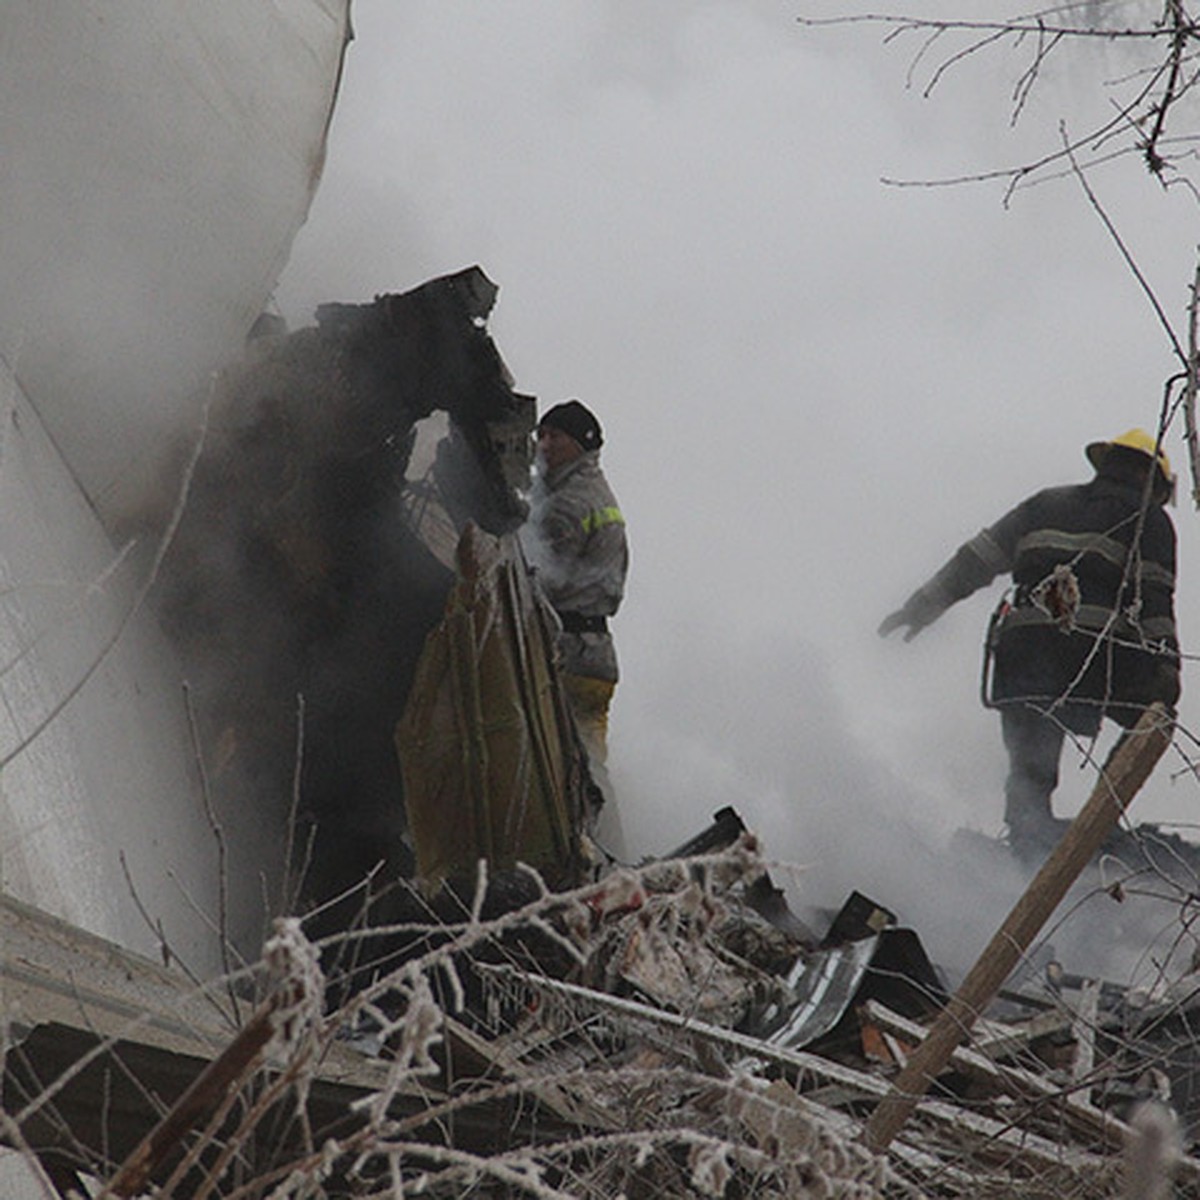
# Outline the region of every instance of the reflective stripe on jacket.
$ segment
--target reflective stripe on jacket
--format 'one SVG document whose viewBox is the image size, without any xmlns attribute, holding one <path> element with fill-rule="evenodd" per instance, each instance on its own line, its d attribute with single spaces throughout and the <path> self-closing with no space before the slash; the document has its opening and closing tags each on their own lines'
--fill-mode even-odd
<svg viewBox="0 0 1200 1200">
<path fill-rule="evenodd" d="M 1027 700 L 1045 706 L 1070 690 L 1071 698 L 1090 705 L 1137 706 L 1161 699 L 1173 705 L 1179 693 L 1178 641 L 1174 613 L 1176 542 L 1172 521 L 1160 505 L 1152 503 L 1142 512 L 1142 489 L 1129 481 L 1100 474 L 1087 484 L 1047 489 L 1032 496 L 963 545 L 952 559 L 908 601 L 927 624 L 952 604 L 1008 571 L 1016 587 L 1016 604 L 997 631 L 993 697 L 1000 703 Z M 1036 604 L 1035 589 L 1061 565 L 1069 566 L 1079 585 L 1079 607 L 1070 631 Z M 1097 654 L 1098 635 L 1110 644 Z"/>
<path fill-rule="evenodd" d="M 557 612 L 608 618 L 617 612 L 623 597 L 628 567 L 628 551 L 624 518 L 600 467 L 598 451 L 590 451 L 536 481 L 530 496 L 530 515 L 520 538 L 546 597 Z M 610 633 L 562 633 L 559 640 L 566 672 L 615 681 L 618 677 L 615 651 Z"/>
</svg>

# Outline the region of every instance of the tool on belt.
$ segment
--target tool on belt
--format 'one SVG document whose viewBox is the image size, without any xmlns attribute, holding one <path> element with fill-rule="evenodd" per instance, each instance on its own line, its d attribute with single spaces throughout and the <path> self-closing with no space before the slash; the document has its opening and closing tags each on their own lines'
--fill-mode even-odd
<svg viewBox="0 0 1200 1200">
<path fill-rule="evenodd" d="M 1014 608 L 1015 590 L 1010 588 L 1004 592 L 992 613 L 988 623 L 985 637 L 981 678 L 981 702 L 985 708 L 993 709 L 999 707 L 992 696 L 992 671 L 995 652 L 1002 625 Z"/>
<path fill-rule="evenodd" d="M 1050 573 L 1035 585 L 1023 585 L 1007 589 L 992 614 L 987 627 L 981 682 L 981 700 L 986 708 L 999 707 L 992 695 L 992 671 L 995 652 L 1003 624 L 1017 609 L 1019 619 L 1040 624 L 1051 624 L 1063 634 L 1069 634 L 1076 628 L 1081 612 L 1081 592 L 1078 579 L 1070 564 L 1057 564 Z"/>
</svg>

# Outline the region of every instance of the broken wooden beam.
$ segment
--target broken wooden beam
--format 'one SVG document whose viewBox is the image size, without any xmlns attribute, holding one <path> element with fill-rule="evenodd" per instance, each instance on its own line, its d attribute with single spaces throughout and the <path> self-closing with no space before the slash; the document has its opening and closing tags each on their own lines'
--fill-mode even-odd
<svg viewBox="0 0 1200 1200">
<path fill-rule="evenodd" d="M 985 1082 L 998 1092 L 1034 1107 L 1052 1105 L 1055 1117 L 1062 1121 L 1064 1131 L 1100 1150 L 1119 1150 L 1130 1133 L 1128 1125 L 1105 1110 L 1099 1109 L 1072 1093 L 1070 1086 L 1065 1087 L 1023 1068 L 998 1064 L 976 1049 L 960 1046 L 952 1052 L 948 1065 L 970 1078 Z M 919 1044 L 928 1034 L 927 1028 L 888 1009 L 877 1001 L 869 1000 L 862 1007 L 863 1016 L 882 1030 L 895 1034 L 911 1044 Z"/>
<path fill-rule="evenodd" d="M 1029 1048 L 1032 1044 L 1048 1037 L 1068 1032 L 1073 1027 L 1074 1015 L 1064 1007 L 1042 1011 L 1030 1018 L 1007 1026 L 993 1021 L 980 1021 L 979 1026 L 986 1026 L 986 1031 L 977 1029 L 972 1042 L 975 1049 L 994 1061 L 1000 1061 Z"/>
<path fill-rule="evenodd" d="M 876 1153 L 884 1152 L 955 1050 L 959 1046 L 1091 858 L 1097 852 L 1170 743 L 1174 722 L 1161 702 L 1148 708 L 1134 728 L 1123 735 L 1102 770 L 1090 797 L 960 986 L 922 1044 L 917 1048 L 864 1128 L 864 1141 Z"/>
</svg>

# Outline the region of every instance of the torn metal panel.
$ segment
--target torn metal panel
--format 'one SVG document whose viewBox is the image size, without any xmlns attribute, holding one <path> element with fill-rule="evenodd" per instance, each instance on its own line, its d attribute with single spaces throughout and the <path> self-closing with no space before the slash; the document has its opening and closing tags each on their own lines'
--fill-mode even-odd
<svg viewBox="0 0 1200 1200">
<path fill-rule="evenodd" d="M 894 913 L 857 891 L 852 891 L 835 917 L 821 942 L 822 948 L 835 947 L 857 939 L 871 937 L 878 934 L 887 927 L 896 925 L 898 919 Z"/>
<path fill-rule="evenodd" d="M 82 1027 L 99 1037 L 127 1037 L 134 1028 L 143 1043 L 165 1051 L 203 1057 L 217 1049 L 236 1027 L 231 998 L 226 990 L 195 987 L 180 973 L 0 893 L 0 1005 L 11 1042 L 19 1042 L 38 1026 Z"/>
<path fill-rule="evenodd" d="M 666 859 L 685 858 L 717 852 L 733 845 L 747 830 L 742 818 L 732 806 L 725 806 L 713 814 L 710 825 L 662 857 Z"/>
<path fill-rule="evenodd" d="M 875 998 L 911 1018 L 928 1015 L 946 1002 L 946 992 L 915 931 L 889 924 L 894 918 L 889 911 L 857 892 L 853 892 L 831 925 L 820 950 L 799 957 L 785 980 L 789 1003 L 763 1015 L 762 1034 L 774 1044 L 802 1048 L 842 1033 L 841 1024 L 856 1004 Z M 857 1028 L 846 1035 L 851 1043 L 857 1043 Z"/>
<path fill-rule="evenodd" d="M 829 1033 L 848 1011 L 862 985 L 880 938 L 876 936 L 799 959 L 786 982 L 795 1002 L 784 1012 L 779 1014 L 780 1024 L 765 1037 L 772 1044 L 800 1049 Z"/>
<path fill-rule="evenodd" d="M 420 421 L 415 428 L 402 491 L 403 521 L 414 535 L 444 567 L 453 572 L 458 540 L 468 521 L 476 521 L 489 510 L 489 502 L 477 494 L 484 475 L 461 427 L 440 411 Z M 531 450 L 536 419 L 536 402 L 533 398 L 512 393 L 512 410 L 484 421 L 481 428 L 490 451 L 489 460 L 499 464 L 491 486 L 502 483 L 513 497 L 527 491 L 530 483 Z"/>
<path fill-rule="evenodd" d="M 472 881 L 480 859 L 488 861 L 490 874 L 508 871 L 525 862 L 561 886 L 580 881 L 583 862 L 580 836 L 587 822 L 586 769 L 554 665 L 552 616 L 533 588 L 517 542 L 511 537 L 496 539 L 469 525 L 458 546 L 458 577 L 448 599 L 444 619 L 427 640 L 406 709 L 395 731 L 404 784 L 404 798 L 419 879 L 432 891 L 448 879 Z"/>
</svg>

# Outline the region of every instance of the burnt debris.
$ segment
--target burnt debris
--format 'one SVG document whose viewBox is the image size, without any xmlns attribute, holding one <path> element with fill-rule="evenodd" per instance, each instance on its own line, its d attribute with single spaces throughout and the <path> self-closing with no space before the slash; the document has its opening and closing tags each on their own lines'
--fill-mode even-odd
<svg viewBox="0 0 1200 1200">
<path fill-rule="evenodd" d="M 275 323 L 258 322 L 243 358 L 216 381 L 183 512 L 156 583 L 155 598 L 164 626 L 183 656 L 212 787 L 225 803 L 260 805 L 293 849 L 288 868 L 307 908 L 358 886 L 369 873 L 386 882 L 409 868 L 400 773 L 393 738 L 426 636 L 440 618 L 454 573 L 411 518 L 414 495 L 435 496 L 443 522 L 459 530 L 469 521 L 495 535 L 514 530 L 524 518 L 535 401 L 518 393 L 485 325 L 498 289 L 477 266 L 398 294 L 381 295 L 369 304 L 323 304 L 313 327 L 285 335 Z M 419 478 L 412 458 L 420 421 L 443 413 L 447 431 Z M 346 906 L 326 923 L 345 927 Z M 195 440 L 180 447 L 181 462 L 194 452 Z"/>
</svg>

